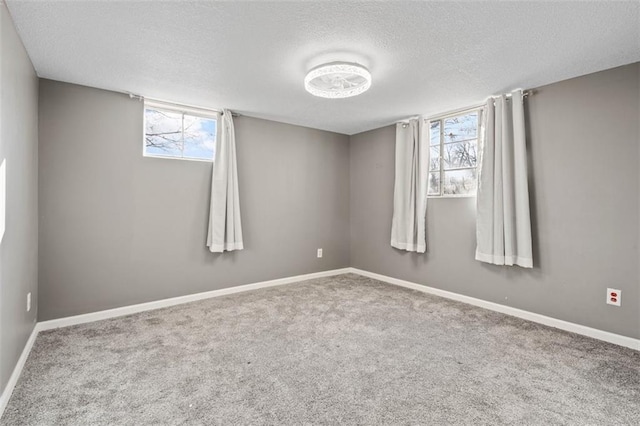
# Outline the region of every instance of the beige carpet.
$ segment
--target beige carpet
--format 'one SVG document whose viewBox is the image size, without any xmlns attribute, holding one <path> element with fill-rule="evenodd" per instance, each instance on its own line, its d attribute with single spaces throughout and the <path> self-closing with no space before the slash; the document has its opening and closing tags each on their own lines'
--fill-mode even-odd
<svg viewBox="0 0 640 426">
<path fill-rule="evenodd" d="M 585 425 L 640 424 L 640 353 L 481 309 L 349 274 L 206 300 L 185 305 L 40 333 L 0 424 L 4 425 L 313 424 L 566 424 Z"/>
</svg>

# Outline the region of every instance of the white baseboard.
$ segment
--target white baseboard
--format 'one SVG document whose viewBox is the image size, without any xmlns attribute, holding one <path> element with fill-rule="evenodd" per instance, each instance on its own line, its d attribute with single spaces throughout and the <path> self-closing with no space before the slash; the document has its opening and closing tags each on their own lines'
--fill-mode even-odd
<svg viewBox="0 0 640 426">
<path fill-rule="evenodd" d="M 311 279 L 338 275 L 350 272 L 350 268 L 339 269 L 319 272 L 277 279 L 205 292 L 144 303 L 85 314 L 40 322 L 36 324 L 28 340 L 8 382 L 0 397 L 0 418 L 2 416 L 37 336 L 40 331 L 47 330 L 96 321 L 138 313 L 215 297 L 264 288 L 294 283 Z"/>
<path fill-rule="evenodd" d="M 69 317 L 40 322 L 36 324 L 29 338 L 6 386 L 0 397 L 0 418 L 7 405 L 37 336 L 40 331 L 97 321 L 191 302 L 216 297 L 258 289 L 294 283 L 315 278 L 326 277 L 349 273 L 357 274 L 391 284 L 458 301 L 520 318 L 552 327 L 601 340 L 640 351 L 640 340 L 588 327 L 503 305 L 451 292 L 350 267 L 260 282 L 217 290 L 166 299 Z"/>
<path fill-rule="evenodd" d="M 38 334 L 38 324 L 36 324 L 33 329 L 27 341 L 10 377 L 0 397 L 0 417 L 2 416 L 11 396 L 15 386 L 20 376 L 27 359 Z"/>
<path fill-rule="evenodd" d="M 391 284 L 454 300 L 527 320 L 566 331 L 582 335 L 640 351 L 640 340 L 573 323 L 511 307 L 431 287 L 355 268 L 349 268 L 349 272 L 357 274 Z"/>
<path fill-rule="evenodd" d="M 38 325 L 39 330 L 46 330 L 91 322 L 143 312 L 210 298 L 258 289 L 288 284 L 316 278 L 333 276 L 348 273 L 350 268 L 339 269 L 319 272 L 254 283 L 216 290 L 182 296 L 144 303 L 132 305 L 85 314 L 39 322 Z"/>
</svg>

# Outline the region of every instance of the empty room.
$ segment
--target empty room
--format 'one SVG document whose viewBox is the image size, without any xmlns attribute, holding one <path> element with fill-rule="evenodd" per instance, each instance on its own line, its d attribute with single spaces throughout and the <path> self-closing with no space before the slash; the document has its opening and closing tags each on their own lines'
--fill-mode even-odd
<svg viewBox="0 0 640 426">
<path fill-rule="evenodd" d="M 0 425 L 556 425 L 640 425 L 640 1 L 284 1 L 0 0 Z"/>
</svg>

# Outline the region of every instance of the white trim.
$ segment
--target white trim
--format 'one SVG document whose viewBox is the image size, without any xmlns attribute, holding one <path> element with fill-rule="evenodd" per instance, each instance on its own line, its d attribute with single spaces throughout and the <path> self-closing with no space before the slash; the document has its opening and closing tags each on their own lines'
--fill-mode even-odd
<svg viewBox="0 0 640 426">
<path fill-rule="evenodd" d="M 640 339 L 632 338 L 553 318 L 511 307 L 399 279 L 351 267 L 319 272 L 260 282 L 217 290 L 166 299 L 91 313 L 41 322 L 36 323 L 9 380 L 0 396 L 0 419 L 4 412 L 37 336 L 40 331 L 92 322 L 191 302 L 216 297 L 258 289 L 294 283 L 311 279 L 352 273 L 367 277 L 391 284 L 450 299 L 531 321 L 537 323 L 582 335 L 640 351 Z"/>
<path fill-rule="evenodd" d="M 476 141 L 476 145 L 479 151 L 481 144 L 481 136 L 480 131 L 481 129 L 485 106 L 474 106 L 466 109 L 448 113 L 426 119 L 425 121 L 429 127 L 429 150 L 437 146 L 440 154 L 438 158 L 439 162 L 439 170 L 429 170 L 429 173 L 439 172 L 439 194 L 427 194 L 427 198 L 459 198 L 476 197 L 477 193 L 461 194 L 444 194 L 444 178 L 446 172 L 465 170 L 479 170 L 478 164 L 473 167 L 461 167 L 450 169 L 445 169 L 445 166 L 443 154 L 445 145 L 456 143 Z M 477 113 L 476 137 L 462 140 L 445 142 L 444 133 L 445 121 L 449 118 L 458 117 L 470 114 L 474 112 Z M 436 146 L 431 144 L 430 124 L 433 122 L 439 122 L 439 142 Z M 478 179 L 476 175 L 476 184 Z"/>
<path fill-rule="evenodd" d="M 350 272 L 350 268 L 343 268 L 277 279 L 232 287 L 199 293 L 165 299 L 106 310 L 45 321 L 37 323 L 39 330 L 46 330 L 64 327 L 118 317 L 151 310 L 163 308 L 195 301 L 216 297 L 253 290 L 258 289 L 288 284 L 311 279 L 338 275 Z"/>
<path fill-rule="evenodd" d="M 484 110 L 486 105 L 486 101 L 479 104 L 475 104 L 471 106 L 449 111 L 425 118 L 424 117 L 425 122 L 440 121 L 445 119 L 454 117 L 475 111 L 479 111 Z M 471 140 L 478 139 L 476 138 L 470 139 Z"/>
<path fill-rule="evenodd" d="M 143 157 L 146 158 L 164 159 L 173 160 L 181 160 L 199 162 L 208 163 L 212 163 L 215 161 L 212 159 L 193 158 L 187 157 L 166 156 L 160 155 L 148 154 L 145 152 L 143 152 Z"/>
<path fill-rule="evenodd" d="M 167 102 L 155 101 L 148 101 L 143 98 L 143 116 L 142 137 L 143 157 L 153 158 L 176 159 L 207 162 L 213 163 L 216 158 L 210 158 L 184 157 L 184 116 L 188 115 L 216 121 L 216 129 L 222 113 L 212 110 L 208 110 L 195 107 L 183 106 Z M 183 156 L 150 154 L 147 153 L 146 136 L 146 108 L 150 109 L 176 113 L 182 115 L 182 149 L 181 153 Z M 215 151 L 213 155 L 215 156 Z"/>
<path fill-rule="evenodd" d="M 339 275 L 351 272 L 351 268 L 338 269 L 318 272 L 254 283 L 216 290 L 133 305 L 85 314 L 46 321 L 36 323 L 10 378 L 3 392 L 0 396 L 0 419 L 3 414 L 37 336 L 40 331 L 70 326 L 133 314 L 215 297 L 275 286 L 284 285 L 317 278 Z"/>
<path fill-rule="evenodd" d="M 26 343 L 20 356 L 8 381 L 0 397 L 0 419 L 8 403 L 15 387 L 22 372 L 24 366 L 29 355 L 36 338 L 39 331 L 38 323 L 35 325 Z"/>
<path fill-rule="evenodd" d="M 375 273 L 355 268 L 349 268 L 350 272 L 391 284 L 454 300 L 523 319 L 555 328 L 589 337 L 640 351 L 640 339 L 633 338 L 608 332 L 531 312 L 455 293 Z"/>
<path fill-rule="evenodd" d="M 156 109 L 192 115 L 198 116 L 204 118 L 219 119 L 223 111 L 220 110 L 197 106 L 183 104 L 167 101 L 163 101 L 150 98 L 143 98 L 144 107 L 147 108 L 147 106 L 152 109 Z"/>
</svg>

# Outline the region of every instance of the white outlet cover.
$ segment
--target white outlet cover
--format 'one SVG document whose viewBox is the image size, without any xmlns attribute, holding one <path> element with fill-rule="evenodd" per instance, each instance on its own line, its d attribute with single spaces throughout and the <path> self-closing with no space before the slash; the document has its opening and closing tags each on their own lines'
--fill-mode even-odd
<svg viewBox="0 0 640 426">
<path fill-rule="evenodd" d="M 621 290 L 609 288 L 607 288 L 606 303 L 612 305 L 617 306 L 621 306 Z M 616 294 L 615 301 L 611 300 L 615 297 L 612 294 Z"/>
<path fill-rule="evenodd" d="M 31 309 L 31 293 L 30 291 L 27 295 L 27 311 L 28 313 Z"/>
<path fill-rule="evenodd" d="M 318 248 L 317 251 L 317 256 L 318 258 L 322 258 L 323 254 L 323 250 L 322 248 Z"/>
</svg>

